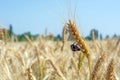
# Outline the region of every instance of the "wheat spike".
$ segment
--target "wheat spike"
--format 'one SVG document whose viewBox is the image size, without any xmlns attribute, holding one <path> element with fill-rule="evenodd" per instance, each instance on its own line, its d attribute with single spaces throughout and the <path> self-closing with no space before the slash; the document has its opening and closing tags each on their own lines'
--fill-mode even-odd
<svg viewBox="0 0 120 80">
<path fill-rule="evenodd" d="M 105 55 L 102 55 L 98 60 L 96 63 L 96 66 L 95 64 L 94 69 L 92 73 L 92 80 L 96 80 L 97 78 L 98 71 L 99 71 L 101 66 L 105 59 Z"/>
<path fill-rule="evenodd" d="M 29 36 L 25 35 L 24 36 L 28 41 L 28 43 L 32 46 L 34 46 L 34 43 L 33 45 L 31 38 L 30 40 Z"/>
<path fill-rule="evenodd" d="M 116 80 L 114 73 L 114 59 L 112 59 L 109 64 L 107 70 L 106 76 L 106 80 Z"/>
<path fill-rule="evenodd" d="M 84 40 L 81 38 L 78 30 L 75 23 L 73 21 L 69 20 L 69 22 L 67 24 L 67 28 L 70 34 L 75 40 L 80 47 L 81 48 L 81 52 L 83 52 L 87 58 L 88 60 L 88 64 L 90 72 L 90 80 L 91 80 L 91 72 L 90 61 L 90 57 L 89 52 Z"/>
<path fill-rule="evenodd" d="M 61 51 L 63 51 L 66 40 L 65 36 L 66 38 L 65 33 L 66 35 L 66 25 L 64 25 L 62 33 L 62 44 L 63 42 L 61 49 Z"/>
<path fill-rule="evenodd" d="M 92 32 L 92 39 L 94 42 L 95 38 L 95 34 L 93 30 Z"/>
<path fill-rule="evenodd" d="M 0 40 L 3 40 L 4 38 L 3 31 L 1 27 L 0 28 Z"/>
<path fill-rule="evenodd" d="M 87 55 L 89 55 L 89 52 L 84 40 L 80 37 L 78 30 L 75 23 L 72 21 L 70 19 L 67 25 L 68 25 L 68 30 L 70 34 L 76 41 L 81 48 L 81 51 Z"/>
<path fill-rule="evenodd" d="M 8 32 L 6 28 L 4 28 L 3 30 L 4 36 L 4 40 L 6 44 L 8 37 Z"/>
<path fill-rule="evenodd" d="M 67 80 L 57 65 L 55 65 L 54 61 L 50 60 L 47 61 L 50 62 L 53 67 L 60 77 L 61 76 L 63 79 L 63 80 Z"/>
<path fill-rule="evenodd" d="M 32 73 L 32 69 L 30 68 L 27 69 L 28 74 L 27 72 L 28 76 L 28 80 L 35 80 L 35 79 Z"/>
</svg>

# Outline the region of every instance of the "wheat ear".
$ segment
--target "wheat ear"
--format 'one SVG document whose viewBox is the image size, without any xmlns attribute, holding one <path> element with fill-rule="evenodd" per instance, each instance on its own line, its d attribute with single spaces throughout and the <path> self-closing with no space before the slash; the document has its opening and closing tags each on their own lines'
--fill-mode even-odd
<svg viewBox="0 0 120 80">
<path fill-rule="evenodd" d="M 84 54 L 89 55 L 89 52 L 84 40 L 81 38 L 78 30 L 75 23 L 72 21 L 70 19 L 67 25 L 68 25 L 68 30 L 70 34 L 76 41 L 81 48 L 81 50 Z"/>
<path fill-rule="evenodd" d="M 8 32 L 6 28 L 4 28 L 3 31 L 4 35 L 4 39 L 5 43 L 7 43 L 8 37 Z"/>
<path fill-rule="evenodd" d="M 84 53 L 88 60 L 88 64 L 90 72 L 90 80 L 91 80 L 91 73 L 90 60 L 90 55 L 87 47 L 84 40 L 81 38 L 78 30 L 75 23 L 73 21 L 69 20 L 69 22 L 67 24 L 67 28 L 70 34 L 75 40 L 80 47 L 82 52 Z"/>
<path fill-rule="evenodd" d="M 1 27 L 0 28 L 0 40 L 3 40 L 4 38 L 3 31 Z"/>
<path fill-rule="evenodd" d="M 28 42 L 31 46 L 35 46 L 34 45 L 32 41 L 29 37 L 30 36 L 25 35 L 24 36 Z"/>
<path fill-rule="evenodd" d="M 92 31 L 92 39 L 94 42 L 95 38 L 95 33 L 96 32 Z"/>
<path fill-rule="evenodd" d="M 94 69 L 92 73 L 92 80 L 96 80 L 97 79 L 98 71 L 99 71 L 101 66 L 105 59 L 105 55 L 102 55 L 97 61 L 95 67 L 94 65 Z"/>
<path fill-rule="evenodd" d="M 61 51 L 63 51 L 66 40 L 65 36 L 66 32 L 66 25 L 64 25 L 62 33 L 62 44 L 63 42 L 61 49 Z"/>
<path fill-rule="evenodd" d="M 106 76 L 106 80 L 116 80 L 114 73 L 114 59 L 112 59 L 109 64 L 107 70 Z"/>
<path fill-rule="evenodd" d="M 35 79 L 32 73 L 32 69 L 30 68 L 27 69 L 28 74 L 27 72 L 28 76 L 28 80 L 35 80 Z"/>
</svg>

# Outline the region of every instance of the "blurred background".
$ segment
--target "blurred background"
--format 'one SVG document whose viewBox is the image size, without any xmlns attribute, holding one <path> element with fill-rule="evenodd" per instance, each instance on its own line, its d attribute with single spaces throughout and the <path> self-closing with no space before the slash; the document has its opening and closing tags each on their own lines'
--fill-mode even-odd
<svg viewBox="0 0 120 80">
<path fill-rule="evenodd" d="M 96 38 L 100 39 L 107 38 L 120 37 L 120 9 L 120 0 L 50 0 L 52 1 L 44 0 L 21 0 L 17 1 L 13 0 L 0 0 L 0 28 L 7 28 L 9 31 L 10 36 L 12 34 L 17 35 L 19 38 L 25 34 L 29 35 L 29 37 L 33 36 L 34 37 L 41 35 L 45 36 L 49 34 L 50 35 L 53 37 L 57 37 L 57 38 L 61 39 L 61 37 L 62 29 L 65 23 L 70 19 L 74 20 L 76 23 L 78 28 L 81 35 L 88 39 L 91 39 L 92 32 L 94 31 Z"/>
</svg>

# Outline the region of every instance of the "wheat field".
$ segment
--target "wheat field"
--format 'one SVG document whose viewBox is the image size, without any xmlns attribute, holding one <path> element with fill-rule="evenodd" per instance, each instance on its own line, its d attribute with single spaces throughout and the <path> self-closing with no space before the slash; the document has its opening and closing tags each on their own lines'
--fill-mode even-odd
<svg viewBox="0 0 120 80">
<path fill-rule="evenodd" d="M 118 21 L 120 20 L 119 11 L 119 1 L 101 1 L 92 1 L 72 0 L 58 1 L 60 0 L 48 1 L 41 0 L 35 1 L 11 1 L 1 1 L 0 28 L 0 80 L 120 80 L 120 36 L 116 34 L 119 33 L 118 26 L 120 25 Z M 88 33 L 88 35 L 83 37 L 81 33 L 86 34 Z M 87 32 L 78 32 L 82 31 L 82 27 Z M 104 34 L 107 36 L 103 39 Z M 78 30 L 77 22 L 79 26 L 80 25 Z M 64 29 L 61 31 L 60 31 L 62 27 Z M 46 27 L 45 32 L 43 29 Z M 89 32 L 88 29 L 92 29 Z M 99 28 L 100 32 L 97 30 Z M 111 34 L 115 34 L 112 36 Z M 11 24 L 8 26 L 6 25 Z"/>
<path fill-rule="evenodd" d="M 9 42 L 6 44 L 5 45 L 4 41 L 0 41 L 0 80 L 89 80 L 89 70 L 87 62 L 87 58 L 85 56 L 81 62 L 81 66 L 79 70 L 78 68 L 79 54 L 84 55 L 78 51 L 77 52 L 73 52 L 70 47 L 71 43 L 73 43 L 73 41 L 68 41 L 65 43 L 63 51 L 61 51 L 62 43 L 61 41 L 46 40 L 41 38 L 40 37 L 37 41 L 17 42 Z M 89 41 L 85 41 L 88 46 L 88 47 L 90 50 L 91 65 L 92 75 L 92 79 L 95 80 L 119 80 L 120 78 L 120 53 L 120 39 L 116 39 L 118 38 L 114 39 L 99 40 Z"/>
<path fill-rule="evenodd" d="M 76 25 L 73 21 L 69 20 L 68 23 L 65 24 L 63 28 L 62 35 L 62 40 L 51 40 L 46 37 L 44 37 L 38 36 L 36 40 L 32 41 L 29 37 L 30 36 L 25 35 L 23 36 L 27 39 L 26 40 L 21 42 L 12 40 L 10 42 L 7 38 L 8 34 L 6 29 L 4 29 L 4 32 L 0 31 L 0 39 L 1 37 L 0 44 L 0 80 L 119 80 L 120 78 L 120 38 L 109 38 L 101 40 L 95 39 L 93 33 L 93 40 L 86 40 L 80 36 L 79 32 Z M 67 33 L 69 33 L 69 36 L 73 38 L 73 40 L 68 40 Z M 14 38 L 14 37 L 15 36 L 11 37 Z"/>
</svg>

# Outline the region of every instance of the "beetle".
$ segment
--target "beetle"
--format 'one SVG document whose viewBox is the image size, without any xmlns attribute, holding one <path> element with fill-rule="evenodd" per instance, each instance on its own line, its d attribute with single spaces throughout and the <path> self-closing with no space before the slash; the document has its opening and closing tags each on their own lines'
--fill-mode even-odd
<svg viewBox="0 0 120 80">
<path fill-rule="evenodd" d="M 74 43 L 72 44 L 71 45 L 71 50 L 74 51 L 80 51 L 81 50 L 79 45 L 78 45 Z"/>
</svg>

